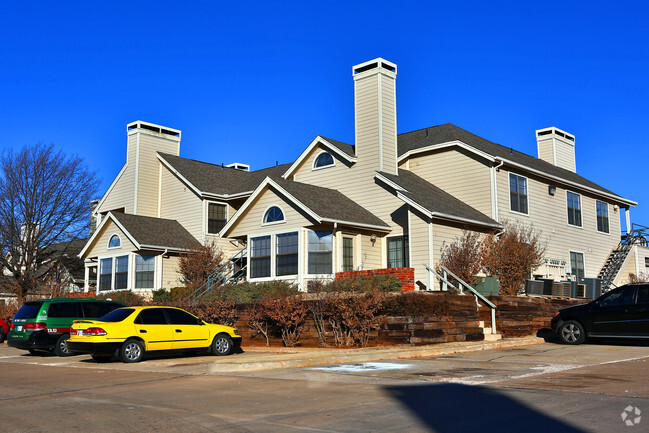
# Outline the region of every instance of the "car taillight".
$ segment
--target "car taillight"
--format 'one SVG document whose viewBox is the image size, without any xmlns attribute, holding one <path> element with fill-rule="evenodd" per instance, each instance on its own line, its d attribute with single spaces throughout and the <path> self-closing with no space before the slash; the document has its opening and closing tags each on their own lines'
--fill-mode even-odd
<svg viewBox="0 0 649 433">
<path fill-rule="evenodd" d="M 29 329 L 36 330 L 45 329 L 46 327 L 46 323 L 42 322 L 38 322 L 32 323 L 34 322 L 29 322 L 24 324 L 24 329 Z"/>
<path fill-rule="evenodd" d="M 102 336 L 107 335 L 107 333 L 104 329 L 97 327 L 92 327 L 85 330 L 83 330 L 83 335 L 92 336 Z"/>
<path fill-rule="evenodd" d="M 10 329 L 15 329 L 16 326 L 12 321 L 9 326 L 10 326 Z"/>
</svg>

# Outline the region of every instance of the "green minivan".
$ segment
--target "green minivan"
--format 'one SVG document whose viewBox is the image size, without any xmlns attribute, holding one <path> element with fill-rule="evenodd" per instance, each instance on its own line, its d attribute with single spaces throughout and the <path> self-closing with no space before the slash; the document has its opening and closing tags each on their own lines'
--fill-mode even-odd
<svg viewBox="0 0 649 433">
<path fill-rule="evenodd" d="M 74 320 L 91 319 L 97 319 L 114 310 L 126 306 L 119 302 L 90 299 L 45 299 L 25 302 L 16 314 L 12 322 L 13 326 L 8 336 L 7 341 L 8 346 L 29 351 L 33 355 L 39 355 L 52 352 L 59 356 L 68 356 L 74 354 L 68 350 L 67 343 L 70 329 Z"/>
</svg>

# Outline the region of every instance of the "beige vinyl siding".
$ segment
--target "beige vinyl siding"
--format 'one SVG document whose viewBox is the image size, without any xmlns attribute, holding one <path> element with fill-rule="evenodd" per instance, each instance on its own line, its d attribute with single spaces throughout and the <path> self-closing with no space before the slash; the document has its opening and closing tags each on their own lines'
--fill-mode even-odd
<svg viewBox="0 0 649 433">
<path fill-rule="evenodd" d="M 163 257 L 162 260 L 162 284 L 161 288 L 170 289 L 176 287 L 184 286 L 181 281 L 182 277 L 179 271 L 179 256 L 171 256 L 167 258 Z"/>
<path fill-rule="evenodd" d="M 159 136 L 142 132 L 140 133 L 139 154 L 137 178 L 137 214 L 145 216 L 157 217 L 158 213 L 159 161 L 157 157 L 157 152 L 172 153 L 177 153 L 178 142 L 166 139 Z"/>
<path fill-rule="evenodd" d="M 433 240 L 433 255 L 434 265 L 438 264 L 443 252 L 446 247 L 460 239 L 463 235 L 463 229 L 459 227 L 442 224 L 438 222 L 433 222 L 433 231 L 434 235 Z"/>
<path fill-rule="evenodd" d="M 412 211 L 410 213 L 409 239 L 410 253 L 410 267 L 415 268 L 415 287 L 418 289 L 424 289 L 426 282 L 426 270 L 423 264 L 433 267 L 433 265 L 430 261 L 430 254 L 429 241 L 430 237 L 429 224 L 429 218 L 425 217 L 418 212 Z"/>
<path fill-rule="evenodd" d="M 575 151 L 574 146 L 557 140 L 556 157 L 557 155 L 557 166 L 561 167 L 574 172 L 576 171 L 575 162 Z"/>
<path fill-rule="evenodd" d="M 175 219 L 199 241 L 203 240 L 203 226 L 204 212 L 203 201 L 189 187 L 184 184 L 170 171 L 164 166 L 162 166 L 161 173 L 161 193 L 160 218 Z M 156 189 L 156 198 L 157 196 L 157 187 Z"/>
<path fill-rule="evenodd" d="M 356 135 L 356 151 L 359 161 L 364 161 L 371 164 L 377 171 L 379 168 L 379 155 L 375 148 L 379 140 L 378 117 L 378 89 L 377 76 L 376 75 L 358 80 L 355 84 L 355 111 L 356 127 L 355 131 Z"/>
<path fill-rule="evenodd" d="M 238 219 L 230 232 L 230 237 L 244 236 L 248 234 L 271 232 L 280 231 L 286 229 L 309 226 L 314 223 L 304 216 L 291 204 L 287 202 L 278 194 L 273 190 L 267 187 L 247 209 L 244 215 Z M 285 222 L 281 223 L 262 225 L 262 219 L 264 214 L 269 207 L 274 205 L 280 207 L 284 215 Z"/>
<path fill-rule="evenodd" d="M 133 200 L 135 172 L 134 168 L 134 161 L 130 164 L 126 164 L 123 169 L 124 170 L 109 191 L 107 191 L 100 206 L 96 211 L 100 213 L 106 212 L 117 209 L 124 208 L 125 213 L 132 213 L 134 201 Z"/>
<path fill-rule="evenodd" d="M 134 245 L 112 220 L 109 220 L 104 226 L 85 255 L 85 257 L 92 257 L 112 255 L 117 255 L 123 252 L 126 254 L 137 249 Z M 121 242 L 121 247 L 108 249 L 108 242 L 114 233 L 120 236 Z"/>
<path fill-rule="evenodd" d="M 223 260 L 224 262 L 228 260 L 240 251 L 243 247 L 242 245 L 235 243 L 231 242 L 231 238 L 221 238 L 217 236 L 206 235 L 206 242 L 213 242 L 216 246 L 223 254 Z"/>
<path fill-rule="evenodd" d="M 554 158 L 553 141 L 552 139 L 543 139 L 538 141 L 537 146 L 538 148 L 539 158 L 551 164 L 555 164 Z"/>
<path fill-rule="evenodd" d="M 520 222 L 528 226 L 533 225 L 535 229 L 540 230 L 542 241 L 548 245 L 545 255 L 546 258 L 564 260 L 570 265 L 570 251 L 580 252 L 584 254 L 586 277 L 597 277 L 602 266 L 611 251 L 619 243 L 620 224 L 619 211 L 615 211 L 612 203 L 608 203 L 609 215 L 609 234 L 598 232 L 596 221 L 596 198 L 574 189 L 569 190 L 581 194 L 581 203 L 582 227 L 568 226 L 566 189 L 558 184 L 554 197 L 548 194 L 549 184 L 541 179 L 528 176 L 528 204 L 529 212 L 528 216 L 517 214 L 510 211 L 509 180 L 509 171 L 503 167 L 497 174 L 499 217 L 501 223 L 507 220 L 514 222 Z M 515 174 L 526 175 L 516 170 Z M 539 272 L 544 272 L 544 266 Z"/>
<path fill-rule="evenodd" d="M 492 216 L 490 168 L 486 163 L 462 149 L 454 148 L 454 149 L 438 152 L 429 152 L 410 158 L 409 167 L 412 172 L 466 203 L 488 216 Z"/>
<path fill-rule="evenodd" d="M 649 258 L 649 248 L 638 245 L 633 246 L 622 267 L 618 273 L 614 281 L 615 285 L 622 285 L 630 282 L 629 275 L 634 274 L 640 278 L 649 278 L 649 268 L 646 267 L 644 259 Z"/>
<path fill-rule="evenodd" d="M 396 134 L 395 85 L 394 80 L 383 76 L 381 82 L 383 96 L 382 103 L 381 123 L 382 127 L 383 155 L 383 171 L 392 174 L 396 174 L 397 163 L 396 140 Z"/>
<path fill-rule="evenodd" d="M 341 177 L 348 176 L 352 170 L 340 158 L 335 152 L 329 152 L 332 156 L 334 160 L 334 165 L 323 168 L 312 169 L 316 158 L 323 152 L 327 150 L 321 146 L 315 146 L 294 172 L 293 176 L 293 180 L 299 182 L 332 188 L 332 185 L 339 185 L 341 182 Z"/>
<path fill-rule="evenodd" d="M 373 245 L 371 241 L 371 236 L 364 236 L 361 237 L 361 247 L 359 269 L 362 270 L 376 269 L 383 268 L 383 250 L 382 245 L 386 242 L 385 238 L 377 237 L 376 241 Z"/>
</svg>

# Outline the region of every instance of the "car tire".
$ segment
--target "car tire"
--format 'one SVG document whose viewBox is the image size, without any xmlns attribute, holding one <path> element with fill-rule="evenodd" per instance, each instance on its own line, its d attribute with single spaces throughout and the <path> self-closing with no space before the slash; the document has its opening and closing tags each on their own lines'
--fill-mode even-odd
<svg viewBox="0 0 649 433">
<path fill-rule="evenodd" d="M 0 328 L 0 344 L 4 343 L 6 336 L 4 330 L 5 329 Z"/>
<path fill-rule="evenodd" d="M 100 363 L 105 363 L 111 361 L 112 357 L 113 356 L 107 355 L 91 355 L 92 359 L 97 362 Z"/>
<path fill-rule="evenodd" d="M 141 361 L 143 359 L 145 351 L 144 345 L 140 340 L 130 339 L 125 341 L 119 351 L 119 357 L 122 362 L 129 363 L 133 363 Z"/>
<path fill-rule="evenodd" d="M 54 352 L 57 356 L 62 357 L 72 356 L 74 353 L 69 350 L 67 345 L 67 341 L 70 337 L 69 334 L 63 334 L 57 341 L 54 350 Z"/>
<path fill-rule="evenodd" d="M 211 354 L 218 356 L 225 356 L 231 353 L 233 348 L 233 344 L 231 338 L 226 334 L 219 334 L 215 336 L 215 337 L 211 345 Z"/>
<path fill-rule="evenodd" d="M 573 320 L 568 320 L 560 326 L 559 331 L 559 336 L 564 344 L 568 344 L 575 345 L 580 344 L 584 342 L 586 338 L 586 333 L 584 328 L 582 324 L 577 321 Z"/>
</svg>

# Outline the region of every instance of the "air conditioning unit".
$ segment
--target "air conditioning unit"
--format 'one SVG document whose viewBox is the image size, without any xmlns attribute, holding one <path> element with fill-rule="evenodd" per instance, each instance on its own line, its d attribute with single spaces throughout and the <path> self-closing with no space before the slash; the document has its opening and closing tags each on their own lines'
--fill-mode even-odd
<svg viewBox="0 0 649 433">
<path fill-rule="evenodd" d="M 525 293 L 528 295 L 538 296 L 542 296 L 543 294 L 544 282 L 539 280 L 526 280 L 525 285 Z"/>
<path fill-rule="evenodd" d="M 570 281 L 563 281 L 559 282 L 554 282 L 552 286 L 552 296 L 570 298 L 571 294 L 572 285 Z"/>
</svg>

